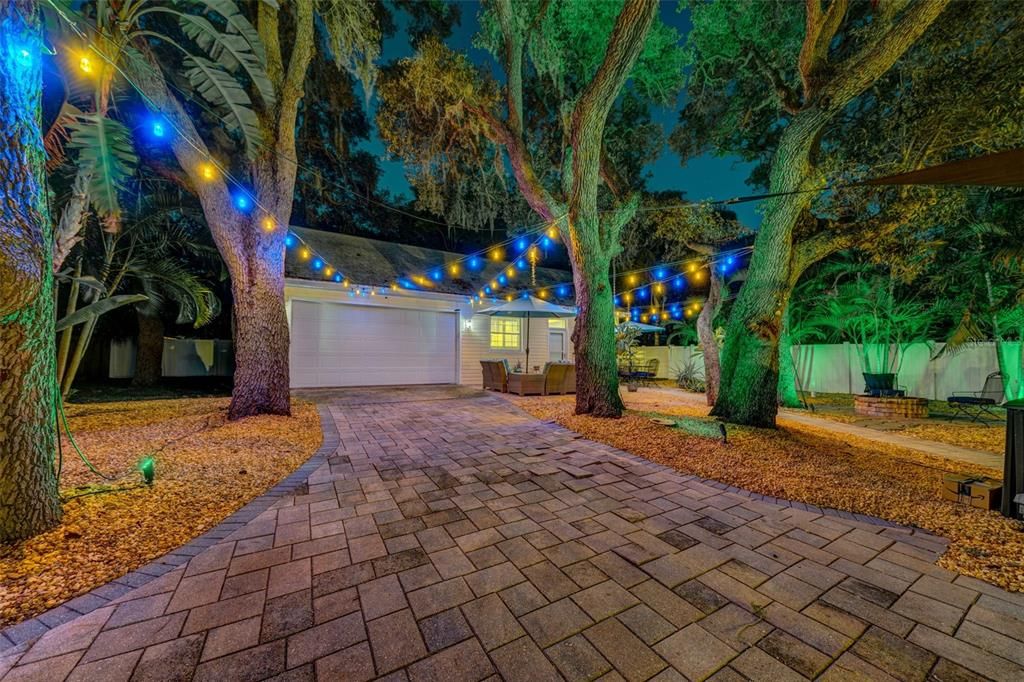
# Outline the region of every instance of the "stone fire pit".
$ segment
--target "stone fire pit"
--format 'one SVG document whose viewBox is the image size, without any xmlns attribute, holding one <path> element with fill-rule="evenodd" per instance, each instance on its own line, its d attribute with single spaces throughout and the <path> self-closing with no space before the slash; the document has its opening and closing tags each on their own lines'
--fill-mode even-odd
<svg viewBox="0 0 1024 682">
<path fill-rule="evenodd" d="M 899 418 L 927 418 L 929 414 L 927 399 L 921 398 L 896 396 L 886 397 L 879 397 L 867 395 L 854 395 L 854 410 L 856 414 L 874 417 Z"/>
</svg>

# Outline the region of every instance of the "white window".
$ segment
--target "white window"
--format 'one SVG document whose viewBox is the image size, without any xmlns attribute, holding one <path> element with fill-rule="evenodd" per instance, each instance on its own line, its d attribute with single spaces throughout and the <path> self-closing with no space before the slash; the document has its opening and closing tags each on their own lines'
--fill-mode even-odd
<svg viewBox="0 0 1024 682">
<path fill-rule="evenodd" d="M 549 319 L 549 328 L 556 329 L 567 329 L 567 323 L 565 319 Z"/>
<path fill-rule="evenodd" d="M 490 347 L 494 349 L 513 349 L 518 350 L 521 346 L 521 333 L 520 320 L 516 318 L 495 317 L 490 318 Z"/>
</svg>

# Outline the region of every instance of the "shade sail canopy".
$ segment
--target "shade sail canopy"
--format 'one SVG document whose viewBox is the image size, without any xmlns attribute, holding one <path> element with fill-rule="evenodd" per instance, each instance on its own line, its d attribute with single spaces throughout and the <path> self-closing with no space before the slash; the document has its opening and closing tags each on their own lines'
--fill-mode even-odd
<svg viewBox="0 0 1024 682">
<path fill-rule="evenodd" d="M 577 316 L 576 309 L 560 306 L 531 296 L 524 298 L 519 298 L 507 303 L 478 311 L 477 314 L 526 318 L 569 318 Z"/>
<path fill-rule="evenodd" d="M 1024 187 L 1024 149 L 1016 149 L 968 159 L 953 161 L 909 172 L 862 181 L 855 185 L 976 185 L 1010 187 Z"/>
</svg>

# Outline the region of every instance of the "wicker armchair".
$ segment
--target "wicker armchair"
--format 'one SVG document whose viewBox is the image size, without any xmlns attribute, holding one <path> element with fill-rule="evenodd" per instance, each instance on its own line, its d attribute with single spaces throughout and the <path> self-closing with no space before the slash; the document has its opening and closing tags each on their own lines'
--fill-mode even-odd
<svg viewBox="0 0 1024 682">
<path fill-rule="evenodd" d="M 568 362 L 550 362 L 545 368 L 545 384 L 544 395 L 563 394 L 574 394 L 576 391 L 576 375 L 575 364 Z"/>
<path fill-rule="evenodd" d="M 483 375 L 483 388 L 486 390 L 495 390 L 504 393 L 508 393 L 508 369 L 505 360 L 481 360 L 482 371 Z"/>
</svg>

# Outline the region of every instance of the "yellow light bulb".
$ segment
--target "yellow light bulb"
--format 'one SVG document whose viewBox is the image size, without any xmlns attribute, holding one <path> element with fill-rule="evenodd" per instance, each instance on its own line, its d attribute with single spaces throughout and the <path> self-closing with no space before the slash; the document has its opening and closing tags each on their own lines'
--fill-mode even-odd
<svg viewBox="0 0 1024 682">
<path fill-rule="evenodd" d="M 647 314 L 643 314 L 642 316 L 641 314 L 641 321 L 643 322 L 647 322 L 648 318 Z"/>
<path fill-rule="evenodd" d="M 633 298 L 631 293 L 626 293 L 623 298 L 623 299 L 627 304 L 632 302 Z"/>
<path fill-rule="evenodd" d="M 349 280 L 346 279 L 342 281 L 343 287 L 349 287 Z"/>
<path fill-rule="evenodd" d="M 687 271 L 693 273 L 696 269 L 696 264 L 690 262 L 687 266 Z"/>
<path fill-rule="evenodd" d="M 459 274 L 459 266 L 456 264 L 452 264 L 449 269 L 450 274 L 455 275 Z"/>
<path fill-rule="evenodd" d="M 663 293 L 664 289 L 663 284 L 659 283 L 655 285 L 655 291 L 658 295 L 659 294 Z"/>
<path fill-rule="evenodd" d="M 307 260 L 310 256 L 311 254 L 309 249 L 305 247 L 303 247 L 300 251 L 300 258 L 303 260 Z"/>
<path fill-rule="evenodd" d="M 273 218 L 267 215 L 262 222 L 262 226 L 265 231 L 270 232 L 275 229 L 275 222 Z"/>
<path fill-rule="evenodd" d="M 93 65 L 90 57 L 86 56 L 82 56 L 79 61 L 79 66 L 82 71 L 87 74 L 93 73 Z"/>
<path fill-rule="evenodd" d="M 703 273 L 702 272 L 698 272 L 694 274 L 694 277 L 695 281 L 702 281 L 703 277 Z"/>
<path fill-rule="evenodd" d="M 324 272 L 325 276 L 330 277 L 334 272 L 333 268 L 329 266 L 325 268 Z"/>
<path fill-rule="evenodd" d="M 515 276 L 515 272 L 514 268 L 511 267 L 507 269 L 506 273 L 507 277 L 512 278 Z"/>
<path fill-rule="evenodd" d="M 493 248 L 490 252 L 490 256 L 492 260 L 498 261 L 502 259 L 503 251 L 499 248 Z"/>
<path fill-rule="evenodd" d="M 546 299 L 548 296 L 548 292 L 545 290 L 540 290 L 542 291 L 538 292 L 538 296 L 542 299 Z"/>
<path fill-rule="evenodd" d="M 556 239 L 558 236 L 558 231 L 554 226 L 550 226 L 547 231 L 547 236 L 551 239 Z"/>
<path fill-rule="evenodd" d="M 632 274 L 628 276 L 627 281 L 628 284 L 633 285 L 637 283 L 637 276 Z"/>
<path fill-rule="evenodd" d="M 216 176 L 216 169 L 214 165 L 210 163 L 204 163 L 199 166 L 200 173 L 203 179 L 208 180 L 213 180 Z"/>
<path fill-rule="evenodd" d="M 493 289 L 499 288 L 498 287 L 498 285 L 496 281 L 494 280 L 492 280 L 489 284 L 489 286 Z"/>
<path fill-rule="evenodd" d="M 506 295 L 505 300 L 511 302 L 513 299 L 514 298 L 510 295 Z"/>
</svg>

